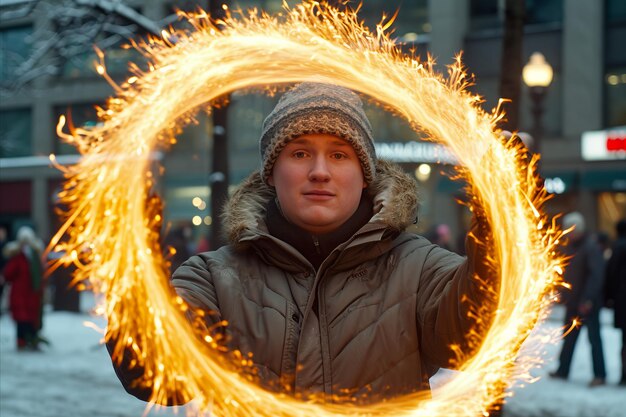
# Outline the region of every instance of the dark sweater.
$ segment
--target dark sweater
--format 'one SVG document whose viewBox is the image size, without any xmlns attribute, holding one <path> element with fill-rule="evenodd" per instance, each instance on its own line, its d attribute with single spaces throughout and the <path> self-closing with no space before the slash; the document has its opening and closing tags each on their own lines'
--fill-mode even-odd
<svg viewBox="0 0 626 417">
<path fill-rule="evenodd" d="M 371 219 L 373 215 L 373 207 L 372 202 L 365 191 L 362 196 L 358 207 L 355 213 L 342 225 L 335 231 L 325 234 L 313 234 L 301 228 L 290 222 L 284 217 L 276 199 L 270 200 L 267 210 L 266 221 L 270 234 L 278 238 L 291 245 L 301 253 L 313 266 L 317 271 L 322 263 L 337 246 L 346 241 Z"/>
</svg>

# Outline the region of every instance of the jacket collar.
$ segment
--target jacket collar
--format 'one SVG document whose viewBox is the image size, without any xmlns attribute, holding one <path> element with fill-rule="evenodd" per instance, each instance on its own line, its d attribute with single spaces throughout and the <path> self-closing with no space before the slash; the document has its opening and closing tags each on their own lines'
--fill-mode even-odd
<svg viewBox="0 0 626 417">
<path fill-rule="evenodd" d="M 378 160 L 375 181 L 366 189 L 372 197 L 374 204 L 374 215 L 367 226 L 361 229 L 370 233 L 374 230 L 387 229 L 396 232 L 402 231 L 415 222 L 417 214 L 417 185 L 414 179 L 402 171 L 398 165 L 382 160 Z M 223 214 L 223 222 L 226 234 L 230 243 L 234 245 L 238 245 L 255 237 L 268 234 L 265 218 L 268 202 L 276 196 L 274 188 L 265 184 L 262 180 L 259 171 L 253 173 L 238 186 L 225 206 Z"/>
</svg>

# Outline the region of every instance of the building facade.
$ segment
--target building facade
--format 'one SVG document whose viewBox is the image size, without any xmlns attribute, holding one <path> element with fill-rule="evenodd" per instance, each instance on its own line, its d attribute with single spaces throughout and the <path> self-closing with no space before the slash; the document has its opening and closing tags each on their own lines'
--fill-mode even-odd
<svg viewBox="0 0 626 417">
<path fill-rule="evenodd" d="M 575 210 L 582 210 L 593 230 L 612 233 L 614 221 L 626 215 L 626 3 L 621 0 L 527 0 L 522 52 L 525 62 L 533 52 L 542 52 L 555 74 L 546 94 L 541 141 L 541 172 L 553 196 L 546 209 L 553 214 Z M 103 104 L 114 91 L 94 70 L 95 51 L 62 38 L 73 33 L 63 26 L 64 13 L 72 2 L 0 0 L 0 78 L 0 221 L 13 232 L 22 224 L 33 224 L 44 238 L 52 236 L 60 223 L 55 213 L 56 195 L 63 183 L 62 173 L 49 165 L 49 154 L 55 154 L 60 163 L 73 163 L 78 157 L 74 148 L 58 140 L 55 130 L 60 114 L 70 115 L 77 126 L 88 126 L 98 123 L 94 106 Z M 394 1 L 367 0 L 359 12 L 369 27 L 379 22 L 382 14 L 393 15 L 400 7 L 394 26 L 396 39 L 422 56 L 428 53 L 435 57 L 441 70 L 461 50 L 467 70 L 475 76 L 473 91 L 485 98 L 484 107 L 488 111 L 497 106 L 501 73 L 504 0 L 432 0 Z M 447 223 L 455 234 L 463 234 L 470 214 L 455 202 L 462 197 L 462 186 L 446 178 L 455 162 L 443 160 L 403 121 L 371 105 L 367 109 L 381 153 L 400 162 L 408 172 L 414 172 L 421 183 L 420 229 L 424 232 L 435 224 Z M 213 124 L 210 116 L 198 114 L 198 124 L 185 129 L 178 142 L 160 161 L 165 170 L 158 187 L 165 201 L 165 218 L 174 225 L 189 225 L 197 238 L 206 235 L 212 221 L 209 205 Z M 231 183 L 236 183 L 259 167 L 258 138 L 264 116 L 272 109 L 276 99 L 235 91 L 231 97 L 226 128 L 229 142 Z M 208 1 L 123 0 L 127 13 L 85 9 L 82 25 L 88 25 L 95 13 L 107 14 L 108 24 L 142 37 L 158 28 L 177 23 L 172 19 L 174 8 L 209 7 Z M 127 77 L 127 62 L 141 58 L 119 47 L 121 40 L 106 32 L 90 40 L 111 47 L 105 48 L 108 72 L 115 78 Z M 529 94 L 522 82 L 519 131 L 534 131 Z M 281 0 L 229 1 L 231 8 L 257 7 L 272 13 L 281 9 Z"/>
</svg>

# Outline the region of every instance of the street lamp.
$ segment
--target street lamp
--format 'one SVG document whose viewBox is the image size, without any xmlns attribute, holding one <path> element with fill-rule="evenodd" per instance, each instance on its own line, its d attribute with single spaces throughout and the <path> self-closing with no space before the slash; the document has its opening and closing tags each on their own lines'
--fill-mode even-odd
<svg viewBox="0 0 626 417">
<path fill-rule="evenodd" d="M 522 77 L 525 83 L 529 88 L 530 96 L 533 103 L 532 111 L 534 126 L 533 124 L 534 152 L 539 153 L 541 149 L 541 141 L 543 133 L 542 119 L 543 111 L 543 103 L 548 87 L 553 79 L 553 69 L 546 61 L 544 55 L 538 52 L 534 52 L 531 56 L 528 62 L 524 67 L 522 73 Z"/>
</svg>

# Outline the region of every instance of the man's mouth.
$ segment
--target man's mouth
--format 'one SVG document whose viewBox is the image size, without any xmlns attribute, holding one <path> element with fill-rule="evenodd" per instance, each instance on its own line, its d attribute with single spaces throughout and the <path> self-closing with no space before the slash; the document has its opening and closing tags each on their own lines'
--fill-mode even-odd
<svg viewBox="0 0 626 417">
<path fill-rule="evenodd" d="M 313 191 L 308 191 L 303 194 L 307 195 L 311 195 L 328 196 L 334 196 L 335 194 L 329 191 L 323 190 L 311 190 Z"/>
</svg>

